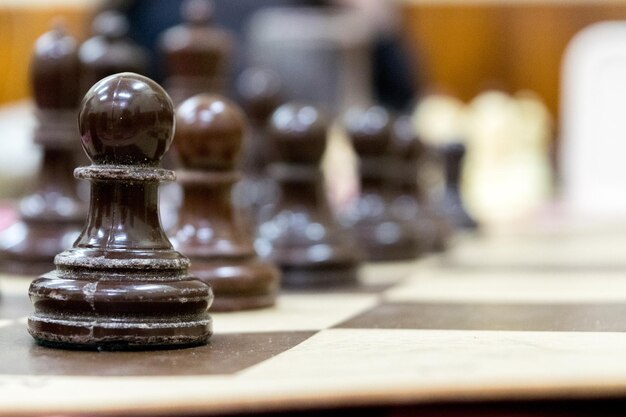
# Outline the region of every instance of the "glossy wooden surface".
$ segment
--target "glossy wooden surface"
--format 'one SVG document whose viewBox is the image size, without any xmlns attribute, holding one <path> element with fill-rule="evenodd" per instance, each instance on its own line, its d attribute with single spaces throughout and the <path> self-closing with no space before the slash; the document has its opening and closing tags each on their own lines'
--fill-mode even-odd
<svg viewBox="0 0 626 417">
<path fill-rule="evenodd" d="M 168 29 L 162 33 L 159 39 L 159 51 L 163 58 L 161 64 L 164 68 L 167 77 L 164 83 L 173 100 L 177 104 L 194 95 L 207 92 L 222 93 L 230 72 L 231 56 L 235 45 L 234 38 L 229 32 L 213 26 L 213 4 L 207 0 L 185 0 L 181 6 L 181 15 L 183 23 Z"/>
</svg>

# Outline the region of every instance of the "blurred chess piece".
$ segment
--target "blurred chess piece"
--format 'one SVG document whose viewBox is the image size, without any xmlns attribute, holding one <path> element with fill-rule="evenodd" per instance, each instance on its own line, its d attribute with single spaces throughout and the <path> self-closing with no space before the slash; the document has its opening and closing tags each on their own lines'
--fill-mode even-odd
<svg viewBox="0 0 626 417">
<path fill-rule="evenodd" d="M 122 14 L 113 10 L 102 12 L 95 17 L 92 24 L 92 31 L 94 36 L 87 40 L 80 46 L 79 55 L 82 68 L 81 81 L 81 94 L 85 93 L 93 84 L 110 75 L 126 71 L 141 74 L 147 74 L 149 70 L 149 55 L 145 50 L 126 37 L 129 27 L 128 19 Z"/>
<path fill-rule="evenodd" d="M 237 94 L 250 122 L 250 131 L 242 149 L 241 169 L 244 175 L 243 179 L 236 184 L 234 192 L 234 203 L 244 218 L 248 228 L 252 233 L 256 233 L 263 210 L 267 210 L 272 203 L 277 199 L 278 189 L 276 182 L 269 176 L 267 169 L 272 157 L 271 144 L 268 135 L 268 122 L 275 109 L 282 103 L 281 86 L 278 75 L 273 71 L 260 68 L 249 68 L 243 72 L 237 80 Z"/>
<path fill-rule="evenodd" d="M 464 160 L 466 152 L 465 139 L 467 135 L 467 118 L 465 105 L 455 98 L 443 95 L 433 95 L 425 98 L 419 103 L 412 117 L 418 135 L 439 154 L 441 177 L 433 193 L 437 212 L 443 216 L 453 228 L 473 229 L 477 227 L 477 224 L 467 211 L 463 194 L 464 170 Z"/>
<path fill-rule="evenodd" d="M 350 208 L 342 214 L 342 224 L 353 230 L 359 243 L 366 253 L 367 259 L 371 261 L 393 261 L 415 259 L 420 253 L 422 248 L 427 246 L 413 221 L 400 218 L 392 211 L 391 174 L 390 166 L 393 162 L 392 151 L 392 128 L 394 119 L 390 113 L 381 107 L 376 106 L 367 108 L 353 107 L 343 117 L 344 127 L 359 160 L 360 193 Z M 395 169 L 403 169 L 399 166 L 395 165 Z"/>
<path fill-rule="evenodd" d="M 246 121 L 242 111 L 233 103 L 221 96 L 202 94 L 186 99 L 177 109 L 177 121 L 176 140 L 182 167 L 178 172 L 179 181 L 182 185 L 184 196 L 177 225 L 172 234 L 174 246 L 191 258 L 192 265 L 190 271 L 199 279 L 211 285 L 215 294 L 213 311 L 228 311 L 267 307 L 274 304 L 279 286 L 279 271 L 272 265 L 259 259 L 254 249 L 252 236 L 244 227 L 232 204 L 232 185 L 241 178 L 235 169 L 242 145 Z"/>
<path fill-rule="evenodd" d="M 270 175 L 280 186 L 279 198 L 259 227 L 259 236 L 255 244 L 260 254 L 271 260 L 283 270 L 283 287 L 299 288 L 334 287 L 356 283 L 359 254 L 347 232 L 339 227 L 328 204 L 320 163 L 327 144 L 328 122 L 319 109 L 313 106 L 289 103 L 279 107 L 273 114 L 270 124 L 270 136 L 276 155 L 269 168 Z"/>
<path fill-rule="evenodd" d="M 187 0 L 182 3 L 181 12 L 184 22 L 165 31 L 161 36 L 159 42 L 159 48 L 164 61 L 166 74 L 165 87 L 170 94 L 175 105 L 194 95 L 202 93 L 224 93 L 230 73 L 230 64 L 232 52 L 234 45 L 234 38 L 227 32 L 212 26 L 213 10 L 212 2 L 208 0 Z"/>
<path fill-rule="evenodd" d="M 394 215 L 413 227 L 420 242 L 422 251 L 426 252 L 439 251 L 445 249 L 449 232 L 449 228 L 443 218 L 435 212 L 431 199 L 424 182 L 424 166 L 433 153 L 418 137 L 410 117 L 405 115 L 397 118 L 393 125 L 393 132 L 391 145 L 393 158 L 393 164 L 396 168 L 392 172 L 392 193 L 390 209 Z"/>
<path fill-rule="evenodd" d="M 78 199 L 76 182 L 72 175 L 77 164 L 75 150 L 79 142 L 79 133 L 76 125 L 77 107 L 80 99 L 79 86 L 80 69 L 77 53 L 77 41 L 67 34 L 61 25 L 57 24 L 55 28 L 41 36 L 36 42 L 30 68 L 31 83 L 36 109 L 37 126 L 34 133 L 34 142 L 44 150 L 35 192 L 21 200 L 19 206 L 20 221 L 9 228 L 0 237 L 0 260 L 3 271 L 20 274 L 37 274 L 52 269 L 54 256 L 71 245 L 78 235 L 84 221 L 85 205 Z"/>
<path fill-rule="evenodd" d="M 455 228 L 464 229 L 474 229 L 478 227 L 477 223 L 468 213 L 465 207 L 465 202 L 461 193 L 461 179 L 466 151 L 465 143 L 455 142 L 443 144 L 439 149 L 443 156 L 445 179 L 443 196 L 440 203 L 440 209 L 442 213 L 451 223 Z"/>
<path fill-rule="evenodd" d="M 468 149 L 465 165 L 464 195 L 471 211 L 481 224 L 493 227 L 504 227 L 527 219 L 543 207 L 550 197 L 552 186 L 551 164 L 549 152 L 552 132 L 550 115 L 545 105 L 535 96 L 529 93 L 523 93 L 513 96 L 499 92 L 492 91 L 481 94 L 470 103 L 467 112 L 467 127 Z"/>
</svg>

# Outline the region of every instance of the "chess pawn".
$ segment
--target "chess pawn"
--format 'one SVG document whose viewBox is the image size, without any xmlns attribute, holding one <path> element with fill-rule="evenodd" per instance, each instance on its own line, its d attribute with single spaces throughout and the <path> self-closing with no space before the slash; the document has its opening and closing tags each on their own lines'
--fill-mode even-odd
<svg viewBox="0 0 626 417">
<path fill-rule="evenodd" d="M 207 0 L 186 0 L 182 6 L 182 17 L 184 21 L 181 25 L 174 26 L 163 33 L 159 41 L 159 48 L 163 57 L 167 76 L 165 85 L 173 100 L 177 104 L 194 95 L 202 93 L 222 93 L 226 86 L 234 41 L 232 36 L 228 32 L 212 27 L 213 11 L 212 3 Z"/>
<path fill-rule="evenodd" d="M 345 226 L 352 228 L 370 261 L 394 261 L 414 259 L 421 251 L 421 237 L 409 223 L 395 215 L 391 209 L 390 185 L 391 181 L 390 172 L 395 168 L 391 168 L 391 143 L 393 118 L 385 109 L 376 106 L 368 108 L 351 108 L 344 116 L 344 126 L 359 159 L 360 194 L 352 206 L 341 216 Z"/>
<path fill-rule="evenodd" d="M 259 253 L 267 257 L 280 267 L 283 273 L 283 286 L 293 288 L 332 287 L 356 283 L 359 254 L 345 230 L 341 229 L 333 217 L 323 187 L 323 177 L 319 165 L 326 146 L 328 124 L 326 119 L 317 108 L 308 105 L 286 104 L 274 111 L 269 125 L 270 137 L 276 157 L 269 167 L 269 173 L 280 186 L 279 197 L 272 209 L 261 223 L 256 244 Z"/>
<path fill-rule="evenodd" d="M 392 130 L 391 152 L 393 156 L 395 169 L 391 172 L 393 176 L 393 192 L 390 209 L 393 214 L 414 227 L 423 251 L 440 251 L 444 249 L 449 232 L 449 227 L 444 219 L 436 214 L 422 180 L 422 165 L 432 153 L 418 137 L 409 116 L 400 116 L 393 122 Z"/>
<path fill-rule="evenodd" d="M 128 38 L 129 22 L 124 15 L 116 11 L 106 11 L 97 15 L 92 24 L 92 31 L 95 35 L 81 45 L 79 52 L 79 58 L 82 66 L 81 89 L 82 96 L 94 84 L 107 76 L 127 71 L 147 75 L 149 63 L 148 53 Z"/>
<path fill-rule="evenodd" d="M 175 180 L 174 172 L 157 167 L 171 143 L 174 126 L 174 115 L 172 102 L 163 89 L 150 79 L 133 73 L 121 73 L 106 78 L 95 84 L 87 93 L 81 105 L 79 123 L 82 146 L 93 165 L 76 169 L 75 176 L 91 181 L 91 199 L 86 225 L 73 246 L 55 257 L 56 269 L 31 282 L 29 294 L 36 311 L 28 319 L 28 330 L 38 343 L 53 347 L 95 349 L 141 349 L 195 345 L 205 343 L 211 333 L 211 319 L 206 312 L 213 298 L 210 287 L 188 274 L 189 260 L 173 249 L 160 224 L 157 200 L 159 182 Z"/>
<path fill-rule="evenodd" d="M 177 116 L 176 144 L 183 169 L 177 173 L 183 188 L 183 201 L 177 225 L 173 233 L 173 242 L 176 248 L 190 257 L 192 263 L 191 272 L 198 278 L 212 286 L 215 296 L 213 311 L 230 311 L 266 307 L 274 304 L 279 286 L 279 271 L 272 265 L 258 258 L 250 235 L 244 228 L 232 205 L 231 189 L 240 176 L 235 170 L 239 158 L 244 132 L 245 118 L 241 110 L 233 103 L 217 95 L 201 94 L 188 99 L 178 107 Z"/>
<path fill-rule="evenodd" d="M 34 134 L 34 142 L 42 147 L 43 155 L 35 192 L 21 200 L 19 206 L 20 221 L 0 235 L 0 266 L 6 272 L 30 275 L 39 274 L 52 269 L 54 256 L 70 245 L 76 238 L 84 221 L 85 205 L 77 198 L 77 184 L 72 175 L 76 162 L 74 148 L 78 145 L 79 139 L 76 118 L 79 99 L 79 66 L 76 40 L 66 34 L 62 26 L 58 26 L 43 35 L 36 42 L 30 68 L 30 76 L 36 111 L 37 125 Z"/>
<path fill-rule="evenodd" d="M 245 177 L 236 185 L 234 192 L 234 203 L 244 218 L 248 228 L 252 233 L 256 232 L 262 211 L 267 209 L 276 200 L 278 191 L 277 185 L 267 173 L 267 167 L 270 161 L 272 153 L 268 137 L 268 122 L 273 112 L 282 102 L 280 81 L 277 74 L 269 70 L 258 68 L 248 68 L 238 77 L 236 85 L 237 94 L 250 122 L 251 131 L 243 146 L 242 153 L 241 168 Z"/>
<path fill-rule="evenodd" d="M 479 225 L 470 217 L 465 208 L 461 197 L 460 188 L 460 182 L 462 165 L 465 154 L 465 145 L 461 143 L 450 143 L 441 146 L 439 150 L 443 157 L 445 176 L 444 192 L 440 204 L 440 209 L 445 218 L 447 218 L 454 228 L 467 229 L 476 229 Z"/>
</svg>

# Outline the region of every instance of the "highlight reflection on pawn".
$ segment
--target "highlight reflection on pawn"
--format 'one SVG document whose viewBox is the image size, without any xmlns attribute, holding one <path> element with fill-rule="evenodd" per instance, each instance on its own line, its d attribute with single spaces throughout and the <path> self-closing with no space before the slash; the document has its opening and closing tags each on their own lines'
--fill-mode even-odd
<svg viewBox="0 0 626 417">
<path fill-rule="evenodd" d="M 235 212 L 231 198 L 233 185 L 241 178 L 235 168 L 239 160 L 246 121 L 242 111 L 234 104 L 225 98 L 215 95 L 201 94 L 184 101 L 177 110 L 176 145 L 183 168 L 178 173 L 184 196 L 177 225 L 173 234 L 173 241 L 176 248 L 190 257 L 192 262 L 191 271 L 198 278 L 211 285 L 215 293 L 214 311 L 230 311 L 266 307 L 274 304 L 279 286 L 279 272 L 273 265 L 258 258 L 253 246 L 252 238 L 246 229 L 242 218 Z"/>
<path fill-rule="evenodd" d="M 40 344 L 64 348 L 103 349 L 143 349 L 204 344 L 211 333 L 211 319 L 206 312 L 212 301 L 211 287 L 187 274 L 189 260 L 173 249 L 160 224 L 157 200 L 159 182 L 175 180 L 174 172 L 157 167 L 171 145 L 174 126 L 173 104 L 163 89 L 150 79 L 133 73 L 121 73 L 102 79 L 88 91 L 81 105 L 79 123 L 82 145 L 94 165 L 77 169 L 74 176 L 91 181 L 91 198 L 87 224 L 73 247 L 55 257 L 56 270 L 42 276 L 31 283 L 29 294 L 36 310 L 27 323 L 29 332 Z"/>
</svg>

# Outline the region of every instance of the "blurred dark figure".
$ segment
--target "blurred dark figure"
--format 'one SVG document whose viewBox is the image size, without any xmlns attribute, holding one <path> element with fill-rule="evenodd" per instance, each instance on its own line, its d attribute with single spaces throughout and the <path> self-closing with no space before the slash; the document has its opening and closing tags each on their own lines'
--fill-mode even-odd
<svg viewBox="0 0 626 417">
<path fill-rule="evenodd" d="M 372 71 L 374 99 L 382 105 L 395 110 L 407 110 L 415 97 L 419 94 L 421 85 L 416 85 L 420 74 L 416 74 L 417 66 L 411 65 L 409 57 L 400 42 L 397 27 L 392 17 L 394 6 L 385 0 L 213 0 L 215 25 L 231 31 L 238 43 L 233 60 L 231 87 L 238 76 L 250 63 L 246 61 L 244 44 L 248 22 L 257 11 L 269 7 L 346 7 L 363 14 L 375 24 L 377 33 L 373 47 Z M 129 36 L 138 43 L 150 50 L 152 63 L 150 76 L 159 81 L 163 81 L 164 77 L 161 60 L 158 55 L 157 42 L 159 35 L 165 30 L 181 22 L 181 4 L 183 0 L 112 0 L 104 3 L 105 10 L 112 8 L 125 12 L 131 23 Z"/>
</svg>

